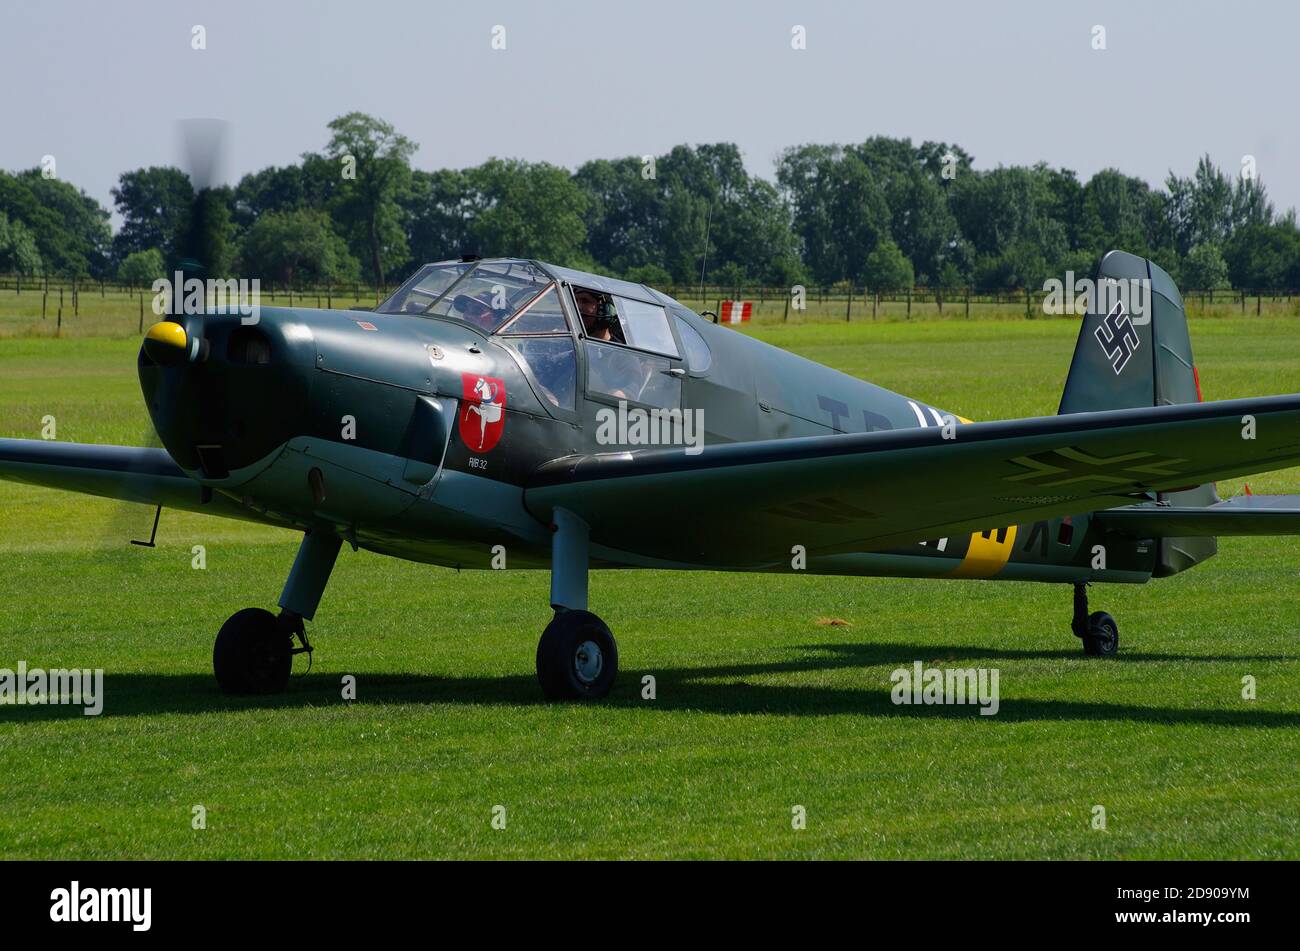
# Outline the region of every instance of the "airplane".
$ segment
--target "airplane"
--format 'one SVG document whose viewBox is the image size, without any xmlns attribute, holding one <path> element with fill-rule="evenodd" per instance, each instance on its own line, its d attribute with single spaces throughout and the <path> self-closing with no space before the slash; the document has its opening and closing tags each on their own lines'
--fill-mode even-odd
<svg viewBox="0 0 1300 951">
<path fill-rule="evenodd" d="M 1107 612 L 1089 612 L 1087 586 L 1095 582 L 1141 583 L 1191 568 L 1215 554 L 1217 536 L 1300 534 L 1300 495 L 1218 498 L 1214 481 L 1300 465 L 1300 394 L 1204 403 L 1180 294 L 1168 273 L 1147 259 L 1113 250 L 1099 263 L 1097 287 L 1147 287 L 1146 305 L 1093 306 L 1083 318 L 1057 416 L 979 422 L 841 373 L 728 328 L 648 286 L 531 260 L 474 256 L 424 265 L 374 311 L 264 308 L 254 323 L 232 311 L 171 312 L 146 332 L 137 360 L 141 389 L 162 449 L 0 439 L 0 478 L 286 528 L 304 536 L 277 606 L 242 608 L 221 625 L 212 651 L 216 682 L 228 694 L 284 691 L 295 655 L 313 650 L 307 634 L 342 546 L 458 569 L 549 568 L 551 613 L 534 658 L 542 693 L 553 700 L 596 700 L 608 694 L 618 671 L 618 649 L 609 625 L 589 609 L 590 568 L 631 568 L 1040 581 L 1073 587 L 1071 630 L 1088 656 L 1113 657 L 1119 648 L 1119 626 Z"/>
</svg>

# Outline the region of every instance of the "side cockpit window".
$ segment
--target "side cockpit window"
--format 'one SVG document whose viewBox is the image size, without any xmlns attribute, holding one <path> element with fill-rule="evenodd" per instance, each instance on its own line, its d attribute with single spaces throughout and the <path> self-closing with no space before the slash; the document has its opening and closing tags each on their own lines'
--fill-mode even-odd
<svg viewBox="0 0 1300 951">
<path fill-rule="evenodd" d="M 624 345 L 677 358 L 679 353 L 663 306 L 582 287 L 574 287 L 573 291 L 575 303 L 582 320 L 584 336 L 591 340 Z"/>
<path fill-rule="evenodd" d="M 679 353 L 663 306 L 630 299 L 615 297 L 615 302 L 624 330 L 628 345 L 641 349 L 674 357 Z"/>
<path fill-rule="evenodd" d="M 560 300 L 558 291 L 553 284 L 548 290 L 533 301 L 518 316 L 502 327 L 499 333 L 505 335 L 550 334 L 569 334 L 569 327 Z"/>
<path fill-rule="evenodd" d="M 658 407 L 680 406 L 681 384 L 673 369 L 672 360 L 678 357 L 678 349 L 664 308 L 659 305 L 583 287 L 574 287 L 574 300 L 582 319 L 587 367 L 587 388 L 591 394 Z"/>
<path fill-rule="evenodd" d="M 617 345 L 588 341 L 585 350 L 588 368 L 587 385 L 591 393 L 611 398 L 666 408 L 680 405 L 681 381 L 670 373 L 671 364 L 668 359 Z"/>
<path fill-rule="evenodd" d="M 577 362 L 574 342 L 556 286 L 552 285 L 497 331 L 499 341 L 517 354 L 530 370 L 539 396 L 558 409 L 574 410 L 576 402 Z"/>
<path fill-rule="evenodd" d="M 688 321 L 674 314 L 679 336 L 684 349 L 687 366 L 692 374 L 704 374 L 710 369 L 712 362 L 711 352 L 702 335 Z"/>
<path fill-rule="evenodd" d="M 517 353 L 530 370 L 540 391 L 538 395 L 556 408 L 571 410 L 575 409 L 577 372 L 576 353 L 572 337 L 559 335 L 531 337 L 501 337 L 499 341 Z"/>
</svg>

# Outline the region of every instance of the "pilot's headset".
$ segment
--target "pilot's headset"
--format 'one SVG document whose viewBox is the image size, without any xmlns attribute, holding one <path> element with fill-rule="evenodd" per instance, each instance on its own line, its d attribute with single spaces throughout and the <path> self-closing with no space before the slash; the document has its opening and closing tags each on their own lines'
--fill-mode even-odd
<svg viewBox="0 0 1300 951">
<path fill-rule="evenodd" d="M 602 295 L 599 299 L 598 311 L 594 319 L 594 328 L 600 330 L 608 330 L 612 332 L 620 329 L 617 310 L 612 300 Z"/>
</svg>

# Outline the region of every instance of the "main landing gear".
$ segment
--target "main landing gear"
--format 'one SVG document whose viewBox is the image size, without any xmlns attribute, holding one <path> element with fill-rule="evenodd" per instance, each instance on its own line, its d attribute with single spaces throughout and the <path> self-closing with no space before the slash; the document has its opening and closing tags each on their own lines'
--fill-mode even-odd
<svg viewBox="0 0 1300 951">
<path fill-rule="evenodd" d="M 313 651 L 305 632 L 305 621 L 313 618 L 341 546 L 341 540 L 332 533 L 317 529 L 305 535 L 279 602 L 281 613 L 277 616 L 261 608 L 245 608 L 232 615 L 219 630 L 213 649 L 213 668 L 219 686 L 226 694 L 272 694 L 282 692 L 287 685 L 294 655 Z"/>
<path fill-rule="evenodd" d="M 564 509 L 556 509 L 553 514 L 551 602 L 556 614 L 539 641 L 536 657 L 537 676 L 546 697 L 552 700 L 593 700 L 602 698 L 609 693 L 617 674 L 618 652 L 613 634 L 600 618 L 588 611 L 588 527 L 580 518 Z"/>
<path fill-rule="evenodd" d="M 1100 611 L 1089 614 L 1086 583 L 1074 583 L 1074 611 L 1072 623 L 1073 633 L 1081 639 L 1085 655 L 1089 656 L 1112 657 L 1118 653 L 1119 643 L 1119 633 L 1117 623 L 1111 615 Z"/>
<path fill-rule="evenodd" d="M 538 644 L 536 659 L 537 675 L 546 698 L 554 700 L 579 700 L 598 699 L 607 695 L 616 677 L 618 664 L 617 645 L 611 632 L 601 619 L 586 610 L 559 610 L 545 630 Z"/>
<path fill-rule="evenodd" d="M 223 625 L 214 644 L 213 667 L 220 688 L 228 694 L 273 694 L 286 689 L 294 654 L 311 653 L 304 622 L 313 618 L 342 544 L 340 538 L 325 528 L 306 533 L 279 602 L 282 611 L 278 616 L 257 607 L 238 611 Z M 539 640 L 536 656 L 536 672 L 545 697 L 552 700 L 598 700 L 608 695 L 618 672 L 618 649 L 612 632 L 602 620 L 588 610 L 589 528 L 580 518 L 564 509 L 553 512 L 551 605 L 556 613 Z"/>
<path fill-rule="evenodd" d="M 260 608 L 246 608 L 237 612 L 224 623 L 217 636 L 213 652 L 213 665 L 215 676 L 222 691 L 229 694 L 269 694 L 283 692 L 289 679 L 293 655 L 300 653 L 309 653 L 312 649 L 306 638 L 303 620 L 290 612 L 283 612 L 278 616 Z M 295 636 L 300 640 L 302 646 L 295 646 Z"/>
</svg>

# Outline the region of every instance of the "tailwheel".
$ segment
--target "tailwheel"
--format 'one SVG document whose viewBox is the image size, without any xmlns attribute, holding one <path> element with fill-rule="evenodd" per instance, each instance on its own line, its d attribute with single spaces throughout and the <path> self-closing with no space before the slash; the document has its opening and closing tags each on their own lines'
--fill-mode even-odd
<svg viewBox="0 0 1300 951">
<path fill-rule="evenodd" d="M 542 635 L 537 648 L 536 663 L 537 676 L 546 697 L 552 700 L 593 700 L 602 698 L 608 694 L 616 677 L 618 665 L 618 652 L 613 634 L 600 618 L 590 612 L 581 610 L 559 610 Z"/>
<path fill-rule="evenodd" d="M 1088 619 L 1088 629 L 1082 638 L 1084 653 L 1089 656 L 1112 657 L 1117 654 L 1119 645 L 1119 635 L 1117 623 L 1112 616 L 1105 612 L 1098 611 L 1091 614 Z"/>
<path fill-rule="evenodd" d="M 270 694 L 282 692 L 288 684 L 295 648 L 292 640 L 295 634 L 302 635 L 302 620 L 291 615 L 279 617 L 261 608 L 245 608 L 232 615 L 222 626 L 216 638 L 213 651 L 213 668 L 220 689 L 226 694 Z"/>
<path fill-rule="evenodd" d="M 1081 639 L 1085 655 L 1089 656 L 1112 657 L 1118 653 L 1119 637 L 1118 625 L 1112 616 L 1102 611 L 1088 613 L 1087 583 L 1079 582 L 1074 584 L 1074 595 L 1072 629 L 1074 634 Z"/>
</svg>

